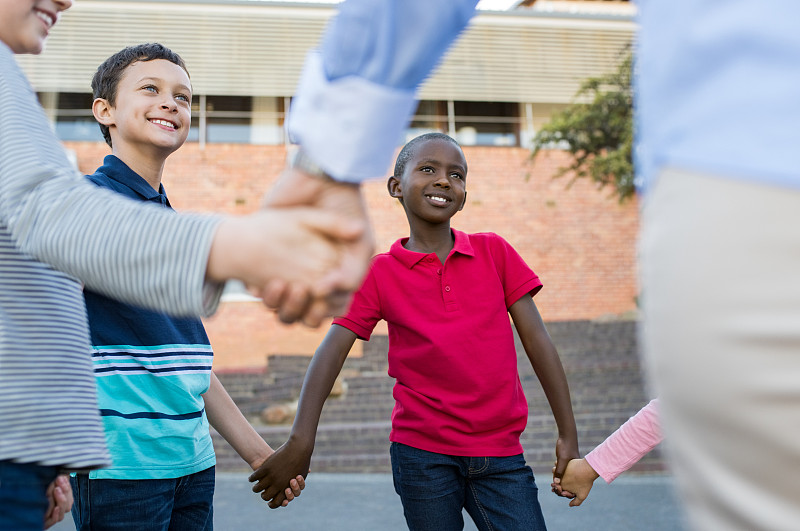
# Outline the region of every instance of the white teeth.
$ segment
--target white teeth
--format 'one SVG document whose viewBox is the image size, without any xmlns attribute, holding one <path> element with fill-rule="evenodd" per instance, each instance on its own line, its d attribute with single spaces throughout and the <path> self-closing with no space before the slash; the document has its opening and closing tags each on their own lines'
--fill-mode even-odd
<svg viewBox="0 0 800 531">
<path fill-rule="evenodd" d="M 54 20 L 47 14 L 41 11 L 36 11 L 35 13 L 37 17 L 44 21 L 48 28 L 52 27 L 54 23 Z"/>
<path fill-rule="evenodd" d="M 432 200 L 433 200 L 437 202 L 444 203 L 448 202 L 448 200 L 444 198 L 437 196 L 427 196 Z"/>
<path fill-rule="evenodd" d="M 176 125 L 170 122 L 163 120 L 158 119 L 154 119 L 150 122 L 157 124 L 172 128 L 173 129 L 177 129 Z"/>
</svg>

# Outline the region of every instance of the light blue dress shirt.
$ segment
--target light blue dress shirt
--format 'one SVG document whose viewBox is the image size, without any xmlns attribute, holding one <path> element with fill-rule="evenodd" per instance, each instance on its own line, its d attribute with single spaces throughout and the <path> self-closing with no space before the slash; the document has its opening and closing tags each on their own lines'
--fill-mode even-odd
<svg viewBox="0 0 800 531">
<path fill-rule="evenodd" d="M 640 34 L 637 55 L 636 109 L 637 131 L 637 173 L 641 183 L 651 182 L 661 168 L 670 166 L 792 187 L 800 186 L 794 155 L 800 118 L 800 4 L 793 0 L 677 0 L 669 2 L 644 0 L 639 3 Z M 414 92 L 474 14 L 475 0 L 347 0 L 328 28 L 319 50 L 309 56 L 289 121 L 290 134 L 314 160 L 335 177 L 353 182 L 384 175 L 414 108 Z"/>
<path fill-rule="evenodd" d="M 670 1 L 644 0 L 639 4 L 640 20 L 637 99 L 638 152 L 637 159 L 639 176 L 648 184 L 663 167 L 675 167 L 789 187 L 800 187 L 797 158 L 800 121 L 800 5 L 796 0 L 676 0 Z"/>
<path fill-rule="evenodd" d="M 339 12 L 328 26 L 319 51 L 309 53 L 291 110 L 288 125 L 290 137 L 320 166 L 337 179 L 356 182 L 385 175 L 416 105 L 415 94 L 417 88 L 439 62 L 446 51 L 466 26 L 474 13 L 477 0 L 452 0 L 442 1 L 420 0 L 349 0 L 340 5 Z"/>
</svg>

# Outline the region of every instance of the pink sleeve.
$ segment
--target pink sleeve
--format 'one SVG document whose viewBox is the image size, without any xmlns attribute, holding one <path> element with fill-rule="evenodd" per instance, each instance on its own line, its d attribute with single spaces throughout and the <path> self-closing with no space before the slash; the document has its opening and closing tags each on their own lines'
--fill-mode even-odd
<svg viewBox="0 0 800 531">
<path fill-rule="evenodd" d="M 607 483 L 611 483 L 618 475 L 631 467 L 658 444 L 662 441 L 658 412 L 658 399 L 654 399 L 628 420 L 603 442 L 584 457 L 592 467 Z"/>
</svg>

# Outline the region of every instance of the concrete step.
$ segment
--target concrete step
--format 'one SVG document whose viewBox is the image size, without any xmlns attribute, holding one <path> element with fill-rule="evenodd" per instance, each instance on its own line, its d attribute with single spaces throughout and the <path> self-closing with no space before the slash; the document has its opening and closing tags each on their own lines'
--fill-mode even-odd
<svg viewBox="0 0 800 531">
<path fill-rule="evenodd" d="M 546 324 L 559 353 L 569 381 L 582 454 L 589 451 L 647 403 L 636 347 L 636 322 L 609 322 L 572 321 Z M 323 410 L 312 464 L 313 470 L 336 472 L 389 472 L 388 451 L 391 413 L 394 403 L 391 391 L 395 381 L 387 375 L 388 337 L 376 336 L 364 346 L 363 357 L 347 359 L 343 372 L 348 389 L 343 396 L 329 398 Z M 219 376 L 244 413 L 254 421 L 258 431 L 274 448 L 283 443 L 289 435 L 290 425 L 270 426 L 259 425 L 258 414 L 263 408 L 297 399 L 309 358 L 294 356 L 271 356 L 267 373 L 239 375 L 227 374 Z M 528 425 L 521 439 L 529 463 L 539 475 L 552 467 L 556 437 L 555 423 L 540 384 L 517 338 L 520 379 L 529 403 Z M 246 469 L 246 465 L 218 435 L 213 434 L 220 470 Z M 654 451 L 641 461 L 633 470 L 648 471 L 664 470 L 660 452 Z"/>
</svg>

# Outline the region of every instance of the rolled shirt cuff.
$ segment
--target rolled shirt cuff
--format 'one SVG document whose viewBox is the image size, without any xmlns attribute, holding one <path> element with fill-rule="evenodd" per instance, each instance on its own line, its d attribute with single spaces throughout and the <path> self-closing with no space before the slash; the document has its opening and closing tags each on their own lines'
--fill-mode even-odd
<svg viewBox="0 0 800 531">
<path fill-rule="evenodd" d="M 374 83 L 356 76 L 348 76 L 330 81 L 325 74 L 321 55 L 315 50 L 308 54 L 288 119 L 288 131 L 291 141 L 300 144 L 307 155 L 328 174 L 339 181 L 356 182 L 381 177 L 385 175 L 416 105 L 414 90 L 396 89 Z"/>
</svg>

